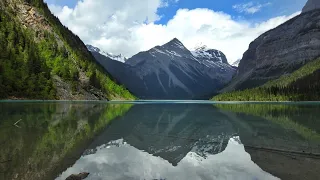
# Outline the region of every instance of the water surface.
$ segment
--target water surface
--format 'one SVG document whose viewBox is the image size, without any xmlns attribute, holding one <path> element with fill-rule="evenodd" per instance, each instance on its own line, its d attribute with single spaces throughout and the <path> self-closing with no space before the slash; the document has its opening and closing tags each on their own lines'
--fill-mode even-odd
<svg viewBox="0 0 320 180">
<path fill-rule="evenodd" d="M 320 166 L 320 105 L 316 103 L 229 103 L 219 104 L 206 101 L 141 101 L 128 103 L 120 102 L 0 102 L 0 179 L 64 179 L 70 175 L 82 172 L 90 172 L 88 179 L 147 179 L 164 179 L 168 180 L 177 179 L 203 180 L 218 179 L 319 179 L 318 170 Z"/>
</svg>

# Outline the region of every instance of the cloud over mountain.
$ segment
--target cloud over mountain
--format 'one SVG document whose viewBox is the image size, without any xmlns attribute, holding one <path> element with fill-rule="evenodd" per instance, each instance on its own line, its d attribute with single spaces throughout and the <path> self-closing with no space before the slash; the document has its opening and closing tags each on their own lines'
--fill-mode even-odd
<svg viewBox="0 0 320 180">
<path fill-rule="evenodd" d="M 162 17 L 158 12 L 159 8 L 178 2 L 175 0 L 170 1 L 152 0 L 147 1 L 143 0 L 125 0 L 121 1 L 105 0 L 84 0 L 78 2 L 74 8 L 64 7 L 50 4 L 50 8 L 54 14 L 58 16 L 62 22 L 82 39 L 85 43 L 97 46 L 103 50 L 115 54 L 122 54 L 129 57 L 141 51 L 147 50 L 157 45 L 162 44 L 175 37 L 183 41 L 190 50 L 197 44 L 201 43 L 205 44 L 209 47 L 219 49 L 224 52 L 231 63 L 242 57 L 250 42 L 264 32 L 275 27 L 300 13 L 298 12 L 288 16 L 283 16 L 275 17 L 263 22 L 255 23 L 243 20 L 238 20 L 234 17 L 223 12 L 219 12 L 208 9 L 179 9 L 176 13 L 174 17 L 165 24 L 158 24 L 157 21 Z"/>
</svg>

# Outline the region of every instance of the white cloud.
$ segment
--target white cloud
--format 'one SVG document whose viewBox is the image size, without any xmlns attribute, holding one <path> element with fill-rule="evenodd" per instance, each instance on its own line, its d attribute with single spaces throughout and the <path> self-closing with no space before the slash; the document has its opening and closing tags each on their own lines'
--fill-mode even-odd
<svg viewBox="0 0 320 180">
<path fill-rule="evenodd" d="M 258 12 L 264 7 L 271 5 L 271 3 L 269 2 L 264 4 L 249 2 L 247 3 L 237 4 L 233 5 L 233 9 L 234 9 L 239 12 L 241 13 L 254 14 Z"/>
<path fill-rule="evenodd" d="M 267 21 L 255 24 L 247 21 L 239 21 L 235 20 L 229 15 L 222 12 L 217 12 L 207 9 L 195 9 L 191 10 L 185 9 L 181 9 L 177 11 L 175 16 L 165 25 L 158 24 L 154 23 L 162 17 L 156 11 L 166 3 L 174 3 L 175 0 L 169 0 L 165 1 L 157 0 L 148 0 L 147 4 L 145 0 L 123 0 L 119 1 L 109 0 L 84 0 L 79 2 L 75 8 L 61 7 L 50 5 L 50 9 L 59 17 L 61 21 L 75 33 L 80 36 L 85 43 L 94 45 L 107 52 L 115 54 L 122 54 L 129 57 L 137 53 L 165 43 L 176 37 L 182 41 L 187 47 L 191 49 L 201 42 L 209 47 L 221 50 L 226 54 L 228 59 L 231 63 L 242 57 L 242 54 L 247 50 L 249 43 L 265 31 L 275 27 L 298 14 L 299 12 L 289 16 L 283 16 L 272 18 Z"/>
</svg>

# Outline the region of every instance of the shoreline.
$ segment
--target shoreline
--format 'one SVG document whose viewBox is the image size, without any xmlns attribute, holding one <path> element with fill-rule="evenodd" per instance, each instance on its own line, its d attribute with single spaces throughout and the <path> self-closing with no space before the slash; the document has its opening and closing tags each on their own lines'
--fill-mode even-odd
<svg viewBox="0 0 320 180">
<path fill-rule="evenodd" d="M 0 100 L 0 103 L 100 103 L 121 104 L 127 104 L 125 103 L 132 104 L 213 104 L 211 105 L 220 104 L 268 104 L 273 105 L 271 104 L 279 105 L 277 104 L 290 105 L 315 105 L 319 104 L 320 106 L 320 101 L 222 101 L 200 100 L 43 100 L 19 99 L 2 99 L 4 100 Z"/>
</svg>

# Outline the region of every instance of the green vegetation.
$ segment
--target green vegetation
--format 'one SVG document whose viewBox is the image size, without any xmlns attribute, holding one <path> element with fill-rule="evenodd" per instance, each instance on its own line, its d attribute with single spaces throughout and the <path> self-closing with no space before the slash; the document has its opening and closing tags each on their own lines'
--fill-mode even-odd
<svg viewBox="0 0 320 180">
<path fill-rule="evenodd" d="M 11 4 L 22 4 L 17 0 L 3 2 L 7 5 L 4 5 L 5 11 L 0 10 L 0 99 L 15 97 L 33 99 L 57 99 L 56 93 L 57 89 L 54 78 L 56 76 L 60 77 L 63 81 L 71 85 L 73 93 L 77 93 L 79 88 L 88 90 L 94 87 L 102 91 L 108 99 L 136 99 L 131 93 L 122 86 L 116 84 L 114 79 L 98 65 L 79 37 L 75 35 L 65 27 L 61 23 L 50 11 L 46 4 L 41 0 L 25 0 L 23 1 L 31 4 L 45 19 L 47 27 L 37 29 L 24 27 L 20 19 L 16 17 L 16 9 L 11 9 Z M 79 79 L 87 79 L 87 81 L 83 80 L 83 82 Z M 80 77 L 81 75 L 86 77 Z"/>
<path fill-rule="evenodd" d="M 23 29 L 20 25 L 15 22 L 12 18 L 2 11 L 0 11 L 0 98 L 5 98 L 9 96 L 41 98 L 50 99 L 55 99 L 56 91 L 52 81 L 49 68 L 46 64 L 45 60 L 40 56 L 31 32 Z"/>
<path fill-rule="evenodd" d="M 244 91 L 237 91 L 221 94 L 212 98 L 212 100 L 219 101 L 311 101 L 320 100 L 320 81 L 319 83 L 320 75 L 320 58 L 308 63 L 296 71 L 289 75 L 285 75 L 280 78 L 276 80 L 271 81 L 262 86 L 256 88 L 243 90 Z"/>
<path fill-rule="evenodd" d="M 75 104 L 14 104 L 0 104 L 1 110 L 1 116 L 0 141 L 1 145 L 0 152 L 0 157 L 1 161 L 9 161 L 0 165 L 0 179 L 15 179 L 14 177 L 18 176 L 18 179 L 32 179 L 36 180 L 49 179 L 54 179 L 60 173 L 76 161 L 92 141 L 96 135 L 100 134 L 111 121 L 118 117 L 123 115 L 133 106 L 129 104 L 114 105 L 110 104 L 83 104 L 79 103 Z M 12 125 L 21 118 L 22 120 L 18 123 L 19 128 Z"/>
<path fill-rule="evenodd" d="M 221 109 L 237 113 L 242 113 L 255 116 L 262 117 L 274 123 L 279 125 L 285 129 L 292 130 L 306 139 L 312 141 L 320 141 L 320 132 L 317 128 L 316 124 L 319 124 L 318 118 L 320 114 L 311 113 L 307 113 L 308 110 L 314 110 L 311 108 L 299 106 L 282 105 L 270 104 L 217 104 L 215 106 Z M 308 117 L 305 116 L 308 115 Z"/>
</svg>

